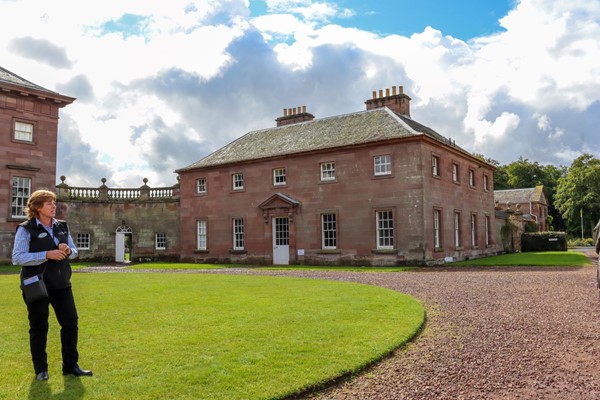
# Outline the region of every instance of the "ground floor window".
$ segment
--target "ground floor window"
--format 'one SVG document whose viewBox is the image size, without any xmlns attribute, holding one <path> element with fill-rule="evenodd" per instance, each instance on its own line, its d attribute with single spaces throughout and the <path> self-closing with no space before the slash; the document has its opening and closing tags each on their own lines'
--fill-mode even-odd
<svg viewBox="0 0 600 400">
<path fill-rule="evenodd" d="M 488 246 L 490 245 L 490 218 L 489 216 L 485 216 L 485 245 Z"/>
<path fill-rule="evenodd" d="M 29 198 L 31 193 L 31 178 L 21 177 L 13 177 L 12 182 L 11 216 L 17 218 L 26 217 L 25 210 Z"/>
<path fill-rule="evenodd" d="M 441 209 L 434 209 L 433 216 L 434 244 L 434 248 L 438 249 L 441 248 Z"/>
<path fill-rule="evenodd" d="M 390 209 L 385 211 L 377 211 L 376 215 L 377 231 L 377 248 L 382 249 L 392 249 L 394 245 L 394 232 L 393 213 Z"/>
<path fill-rule="evenodd" d="M 321 215 L 322 229 L 322 249 L 337 249 L 337 225 L 336 214 L 330 213 Z"/>
<path fill-rule="evenodd" d="M 476 214 L 471 214 L 471 244 L 473 248 L 477 247 L 477 218 Z"/>
<path fill-rule="evenodd" d="M 91 238 L 89 233 L 77 233 L 76 238 L 76 245 L 77 249 L 82 250 L 89 250 L 90 248 L 91 242 Z"/>
<path fill-rule="evenodd" d="M 244 227 L 244 220 L 241 218 L 233 218 L 233 250 L 242 250 L 245 248 Z"/>
<path fill-rule="evenodd" d="M 159 232 L 155 234 L 155 249 L 158 250 L 162 250 L 166 249 L 166 234 L 162 232 Z"/>
<path fill-rule="evenodd" d="M 205 220 L 198 220 L 197 223 L 197 249 L 200 250 L 206 250 L 207 248 L 207 221 Z"/>
<path fill-rule="evenodd" d="M 454 215 L 454 229 L 455 243 L 455 247 L 457 248 L 461 247 L 460 223 L 460 212 L 455 212 Z"/>
</svg>

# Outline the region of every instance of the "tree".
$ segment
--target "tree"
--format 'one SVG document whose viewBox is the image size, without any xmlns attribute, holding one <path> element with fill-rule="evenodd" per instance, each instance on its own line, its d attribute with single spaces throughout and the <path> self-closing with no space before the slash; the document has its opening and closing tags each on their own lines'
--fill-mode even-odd
<svg viewBox="0 0 600 400">
<path fill-rule="evenodd" d="M 554 198 L 556 207 L 567 221 L 567 232 L 575 237 L 581 235 L 581 216 L 583 216 L 584 222 L 584 236 L 591 237 L 591 231 L 600 217 L 600 160 L 586 153 L 576 159 L 568 169 L 567 174 L 559 179 L 556 191 Z"/>
</svg>

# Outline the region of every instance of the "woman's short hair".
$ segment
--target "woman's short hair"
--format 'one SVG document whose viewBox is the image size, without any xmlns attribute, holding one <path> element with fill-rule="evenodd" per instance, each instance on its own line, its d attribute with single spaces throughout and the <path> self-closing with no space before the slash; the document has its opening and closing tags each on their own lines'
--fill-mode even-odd
<svg viewBox="0 0 600 400">
<path fill-rule="evenodd" d="M 56 201 L 56 195 L 51 191 L 45 189 L 41 189 L 33 192 L 29 198 L 25 210 L 28 219 L 34 218 L 39 216 L 39 211 L 47 201 Z"/>
</svg>

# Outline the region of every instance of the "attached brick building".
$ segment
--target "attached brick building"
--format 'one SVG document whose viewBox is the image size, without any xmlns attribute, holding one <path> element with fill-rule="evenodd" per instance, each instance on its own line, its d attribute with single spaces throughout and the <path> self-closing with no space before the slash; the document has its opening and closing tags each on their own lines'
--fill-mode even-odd
<svg viewBox="0 0 600 400">
<path fill-rule="evenodd" d="M 539 231 L 546 231 L 548 227 L 547 223 L 548 213 L 548 199 L 544 192 L 544 187 L 540 185 L 533 188 L 528 188 L 501 190 L 496 190 L 494 194 L 496 209 L 504 211 L 509 210 L 516 211 L 522 213 L 522 218 L 526 221 L 536 224 Z"/>
<path fill-rule="evenodd" d="M 410 118 L 410 97 L 394 86 L 366 101 L 367 111 L 316 120 L 305 108 L 287 109 L 277 121 L 277 127 L 250 132 L 201 160 L 176 172 L 180 174 L 181 260 L 289 264 L 392 265 L 411 264 L 432 264 L 446 260 L 464 259 L 497 253 L 494 222 L 493 166 L 473 156 L 433 130 Z"/>
<path fill-rule="evenodd" d="M 16 226 L 25 220 L 24 209 L 31 192 L 41 188 L 54 189 L 56 182 L 57 136 L 59 109 L 72 103 L 75 99 L 46 89 L 30 82 L 0 66 L 0 259 L 5 258 L 11 252 Z"/>
</svg>

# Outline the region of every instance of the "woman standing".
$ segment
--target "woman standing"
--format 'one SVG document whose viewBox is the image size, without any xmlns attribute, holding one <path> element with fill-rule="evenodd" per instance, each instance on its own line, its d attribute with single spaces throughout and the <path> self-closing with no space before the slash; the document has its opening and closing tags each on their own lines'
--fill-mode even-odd
<svg viewBox="0 0 600 400">
<path fill-rule="evenodd" d="M 71 286 L 70 278 L 72 273 L 69 260 L 75 258 L 78 253 L 70 234 L 66 222 L 55 219 L 56 207 L 56 194 L 47 190 L 36 190 L 29 198 L 26 210 L 28 220 L 17 227 L 12 256 L 12 264 L 23 266 L 21 275 L 25 278 L 40 274 L 43 270 L 43 279 L 46 285 L 49 297 L 27 304 L 29 324 L 30 347 L 33 364 L 37 380 L 45 380 L 49 379 L 46 348 L 48 331 L 49 305 L 53 307 L 57 320 L 61 327 L 60 331 L 62 351 L 63 375 L 92 376 L 92 371 L 81 369 L 78 364 L 79 355 L 77 350 L 78 334 L 78 317 Z"/>
</svg>

